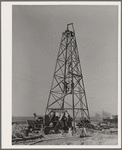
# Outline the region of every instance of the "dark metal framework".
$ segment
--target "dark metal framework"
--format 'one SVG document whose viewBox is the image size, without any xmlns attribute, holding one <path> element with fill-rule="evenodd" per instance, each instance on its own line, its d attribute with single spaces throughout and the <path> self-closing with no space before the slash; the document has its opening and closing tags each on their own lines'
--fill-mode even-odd
<svg viewBox="0 0 122 150">
<path fill-rule="evenodd" d="M 62 37 L 60 45 L 59 52 L 57 58 L 53 79 L 49 96 L 46 109 L 46 113 L 51 110 L 57 110 L 61 109 L 63 110 L 65 109 L 71 112 L 70 114 L 72 115 L 74 124 L 73 125 L 75 128 L 75 120 L 78 116 L 82 118 L 84 117 L 90 120 L 90 118 L 87 101 L 82 72 L 80 62 L 78 51 L 73 23 L 69 23 L 71 24 L 67 24 L 67 29 L 66 31 L 62 33 Z"/>
</svg>

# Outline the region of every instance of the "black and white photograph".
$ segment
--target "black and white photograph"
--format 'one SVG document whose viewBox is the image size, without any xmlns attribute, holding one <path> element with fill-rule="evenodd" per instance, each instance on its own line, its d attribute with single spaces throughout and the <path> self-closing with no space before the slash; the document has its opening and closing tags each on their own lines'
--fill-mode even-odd
<svg viewBox="0 0 122 150">
<path fill-rule="evenodd" d="M 3 43 L 2 52 L 3 56 L 3 65 L 9 67 L 8 71 L 3 70 L 3 91 L 4 93 L 2 99 L 2 113 L 3 117 L 2 124 L 2 133 L 7 132 L 6 128 L 7 124 L 6 120 L 7 115 L 5 112 L 9 113 L 9 120 L 10 130 L 8 134 L 9 146 L 14 148 L 18 147 L 29 148 L 38 146 L 38 148 L 57 148 L 73 148 L 96 147 L 101 148 L 120 147 L 121 139 L 121 122 L 120 75 L 120 66 L 121 68 L 120 57 L 120 2 L 41 2 L 11 2 L 11 17 L 8 22 L 4 21 L 3 22 L 6 26 L 10 26 L 11 31 L 8 40 L 4 25 L 2 27 L 3 42 L 5 38 L 12 44 Z M 6 4 L 3 2 L 3 19 L 6 18 L 5 11 Z M 6 147 L 5 136 L 3 136 L 3 146 Z M 5 91 L 5 85 L 7 86 L 9 95 Z M 9 79 L 5 80 L 5 75 Z M 11 19 L 11 24 L 8 23 Z"/>
</svg>

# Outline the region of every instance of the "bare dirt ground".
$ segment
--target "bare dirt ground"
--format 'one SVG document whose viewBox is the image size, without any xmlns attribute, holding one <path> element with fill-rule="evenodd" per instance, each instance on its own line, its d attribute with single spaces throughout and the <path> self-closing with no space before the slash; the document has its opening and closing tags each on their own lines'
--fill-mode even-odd
<svg viewBox="0 0 122 150">
<path fill-rule="evenodd" d="M 83 138 L 78 137 L 74 138 L 61 139 L 57 140 L 59 139 L 52 141 L 54 140 L 50 141 L 46 141 L 38 143 L 36 144 L 39 145 L 117 145 L 118 143 L 118 134 L 114 132 L 113 133 L 108 131 L 98 132 L 100 131 L 88 131 L 88 133 L 87 137 L 81 137 Z M 51 137 L 53 135 L 50 135 L 50 139 Z"/>
<path fill-rule="evenodd" d="M 73 137 L 69 136 L 68 133 L 62 133 L 64 134 L 59 133 L 57 134 L 51 133 L 48 135 L 44 135 L 44 137 L 40 139 L 37 139 L 33 141 L 20 142 L 16 142 L 15 145 L 29 145 L 29 144 L 34 142 L 35 141 L 39 141 L 33 145 L 117 145 L 118 143 L 118 134 L 117 129 L 113 129 L 113 128 L 111 129 L 107 129 L 102 131 L 94 130 L 88 130 L 87 133 L 87 137 L 81 137 L 80 139 L 79 135 L 80 135 L 77 131 L 77 134 L 74 134 Z M 43 141 L 43 140 L 47 140 L 48 141 Z M 63 138 L 65 139 L 60 139 Z M 54 139 L 56 140 L 53 140 Z"/>
</svg>

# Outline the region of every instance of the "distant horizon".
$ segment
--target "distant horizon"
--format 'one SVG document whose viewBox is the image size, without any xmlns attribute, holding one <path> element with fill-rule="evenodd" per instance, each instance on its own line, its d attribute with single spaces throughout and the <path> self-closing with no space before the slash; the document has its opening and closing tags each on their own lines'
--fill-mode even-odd
<svg viewBox="0 0 122 150">
<path fill-rule="evenodd" d="M 23 116 L 25 115 L 21 116 L 13 116 L 12 114 L 12 117 L 33 117 L 33 115 L 31 116 Z M 96 113 L 95 115 L 90 116 L 90 119 L 92 117 L 96 117 Z M 41 114 L 40 114 L 36 114 L 40 116 L 45 116 Z M 100 115 L 101 118 L 102 116 L 102 114 L 98 114 Z M 117 114 L 110 114 L 113 115 L 119 115 Z M 107 113 L 109 113 L 108 111 Z M 107 116 L 107 115 L 106 114 L 106 116 Z"/>
</svg>

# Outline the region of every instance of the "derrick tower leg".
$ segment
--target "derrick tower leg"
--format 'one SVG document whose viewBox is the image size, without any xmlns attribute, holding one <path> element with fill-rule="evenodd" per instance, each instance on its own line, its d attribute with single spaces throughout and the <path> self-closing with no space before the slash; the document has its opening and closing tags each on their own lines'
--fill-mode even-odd
<svg viewBox="0 0 122 150">
<path fill-rule="evenodd" d="M 73 126 L 75 129 L 75 121 L 76 117 L 81 117 L 81 118 L 85 117 L 86 119 L 90 120 L 89 110 L 88 107 L 85 89 L 81 67 L 78 50 L 75 34 L 73 23 L 69 23 L 71 24 L 67 24 L 67 30 L 65 30 L 62 34 L 62 36 L 58 54 L 55 68 L 53 78 L 48 100 L 45 114 L 46 113 L 52 109 L 60 110 L 64 110 L 65 109 L 70 113 L 73 118 Z"/>
</svg>

